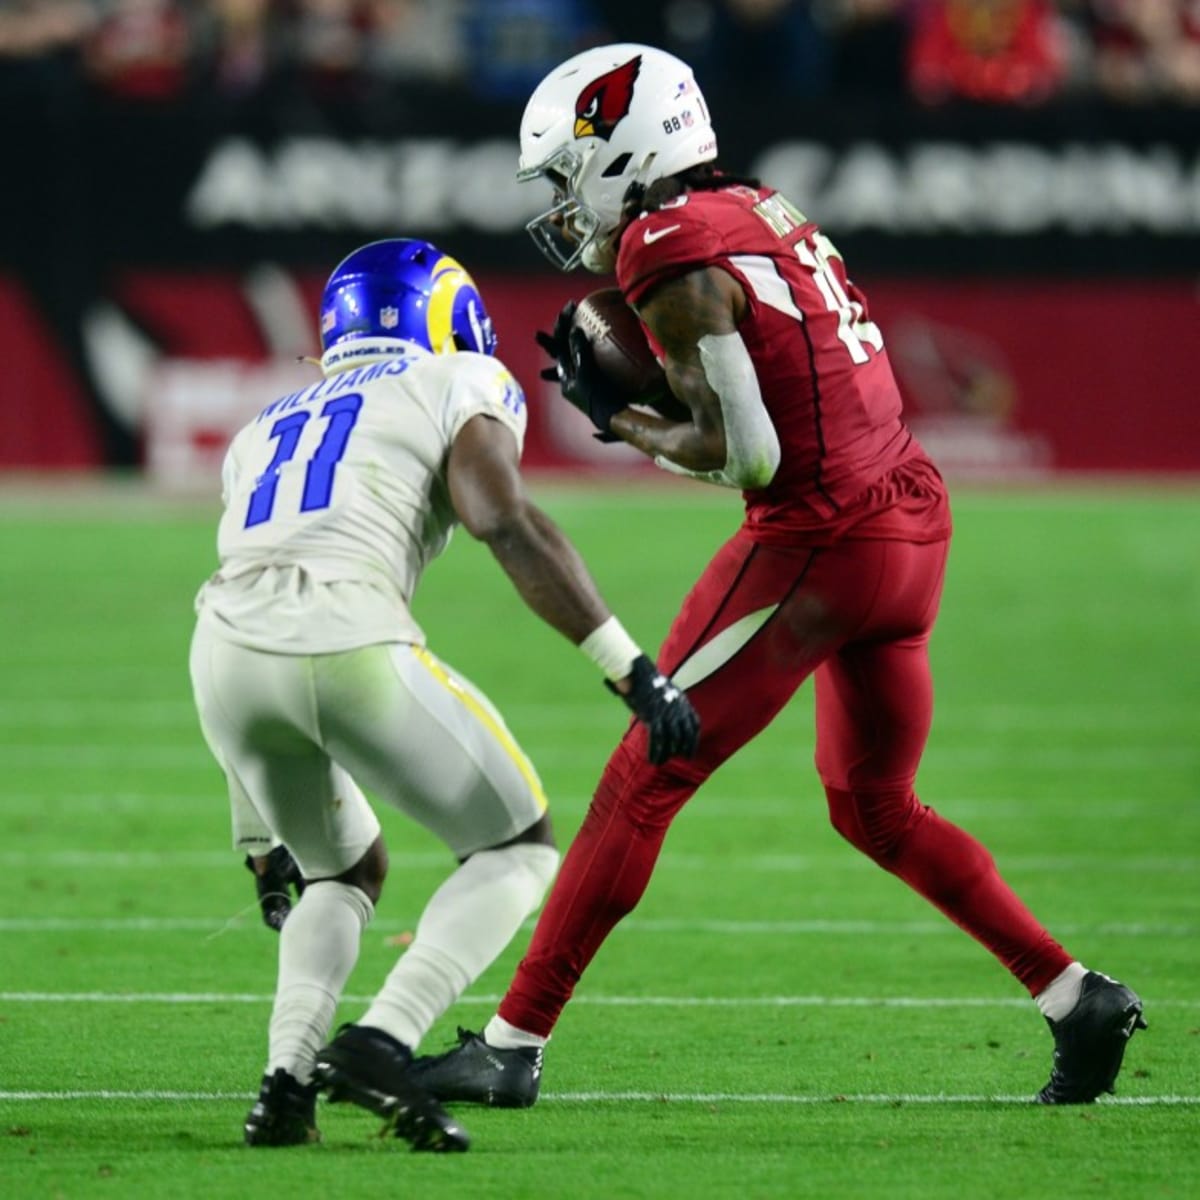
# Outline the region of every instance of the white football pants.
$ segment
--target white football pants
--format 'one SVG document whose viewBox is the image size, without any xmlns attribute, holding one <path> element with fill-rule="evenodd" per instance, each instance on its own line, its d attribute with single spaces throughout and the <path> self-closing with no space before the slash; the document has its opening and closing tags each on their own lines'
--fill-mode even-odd
<svg viewBox="0 0 1200 1200">
<path fill-rule="evenodd" d="M 200 623 L 193 637 L 190 667 L 203 734 L 227 777 L 234 817 L 235 846 L 250 853 L 267 852 L 263 826 L 288 847 L 307 880 L 336 877 L 355 864 L 380 833 L 379 823 L 359 785 L 396 807 L 441 839 L 458 858 L 509 840 L 534 823 L 546 810 L 546 800 L 536 772 L 487 698 L 424 648 L 396 642 L 325 655 L 280 655 L 227 642 Z"/>
</svg>

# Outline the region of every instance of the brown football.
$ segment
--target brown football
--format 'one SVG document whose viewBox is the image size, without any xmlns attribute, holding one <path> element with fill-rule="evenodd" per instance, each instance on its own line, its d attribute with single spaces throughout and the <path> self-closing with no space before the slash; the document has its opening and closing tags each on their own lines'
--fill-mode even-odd
<svg viewBox="0 0 1200 1200">
<path fill-rule="evenodd" d="M 636 314 L 625 302 L 620 289 L 612 287 L 594 291 L 578 303 L 573 319 L 573 327 L 581 329 L 592 346 L 599 369 L 629 401 L 652 408 L 663 416 L 676 421 L 691 421 L 690 410 L 670 392 L 664 372 L 655 357 Z"/>
</svg>

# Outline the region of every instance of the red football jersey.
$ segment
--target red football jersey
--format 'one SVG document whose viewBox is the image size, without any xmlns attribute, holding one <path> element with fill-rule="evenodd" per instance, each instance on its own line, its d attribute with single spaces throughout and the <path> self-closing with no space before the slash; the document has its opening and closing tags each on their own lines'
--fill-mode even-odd
<svg viewBox="0 0 1200 1200">
<path fill-rule="evenodd" d="M 749 309 L 739 329 L 753 363 L 765 405 L 781 443 L 781 462 L 771 485 L 745 494 L 748 528 L 760 541 L 791 540 L 799 533 L 814 541 L 843 535 L 937 540 L 949 534 L 949 510 L 940 478 L 901 418 L 902 401 L 878 328 L 870 321 L 865 296 L 848 280 L 842 258 L 816 225 L 773 190 L 734 186 L 716 191 L 691 192 L 633 221 L 621 237 L 616 267 L 618 282 L 629 303 L 636 305 L 654 286 L 690 271 L 716 265 L 740 281 Z"/>
</svg>

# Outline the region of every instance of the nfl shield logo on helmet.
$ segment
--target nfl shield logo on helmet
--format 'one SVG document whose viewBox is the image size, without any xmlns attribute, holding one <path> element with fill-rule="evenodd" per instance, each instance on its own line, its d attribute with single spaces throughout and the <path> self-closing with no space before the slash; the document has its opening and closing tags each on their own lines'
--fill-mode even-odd
<svg viewBox="0 0 1200 1200">
<path fill-rule="evenodd" d="M 322 334 L 327 334 L 334 328 L 337 319 L 336 310 L 331 308 L 324 311 L 321 320 L 321 330 Z"/>
<path fill-rule="evenodd" d="M 381 327 L 385 329 L 393 329 L 399 324 L 399 309 L 393 306 L 388 306 L 381 309 L 379 317 Z"/>
</svg>

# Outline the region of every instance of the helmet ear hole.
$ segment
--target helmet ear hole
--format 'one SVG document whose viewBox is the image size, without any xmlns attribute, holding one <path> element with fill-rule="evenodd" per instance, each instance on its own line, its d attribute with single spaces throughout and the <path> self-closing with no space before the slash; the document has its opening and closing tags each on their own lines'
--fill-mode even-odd
<svg viewBox="0 0 1200 1200">
<path fill-rule="evenodd" d="M 630 152 L 624 152 L 616 157 L 605 169 L 602 173 L 602 177 L 606 178 L 622 176 L 633 156 Z"/>
</svg>

